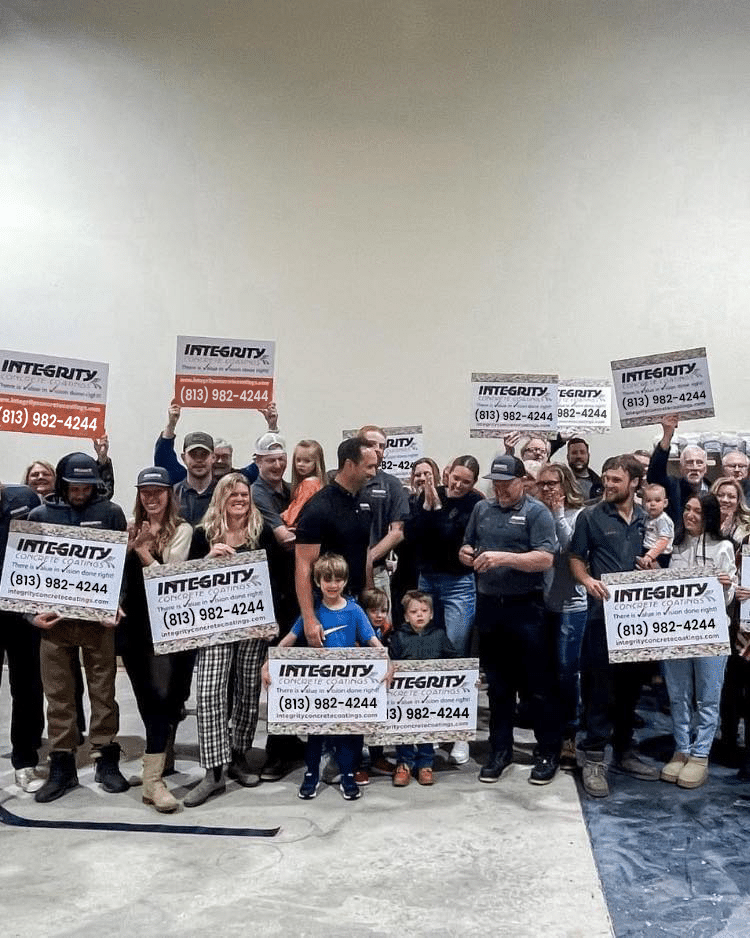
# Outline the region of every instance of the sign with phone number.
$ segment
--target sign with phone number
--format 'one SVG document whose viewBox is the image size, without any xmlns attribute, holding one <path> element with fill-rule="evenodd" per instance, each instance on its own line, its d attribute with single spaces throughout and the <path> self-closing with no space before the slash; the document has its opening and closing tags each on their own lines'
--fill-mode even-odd
<svg viewBox="0 0 750 938">
<path fill-rule="evenodd" d="M 381 648 L 283 648 L 269 648 L 269 668 L 271 683 L 268 689 L 268 729 L 270 733 L 355 734 L 380 729 L 386 720 L 387 704 L 385 678 L 388 668 L 387 651 Z"/>
<path fill-rule="evenodd" d="M 230 557 L 211 558 L 147 567 L 143 570 L 154 651 L 159 654 L 253 638 L 269 639 L 278 635 L 265 550 L 234 554 Z"/>
<path fill-rule="evenodd" d="M 621 424 L 624 428 L 658 423 L 663 416 L 676 414 L 682 419 L 697 419 L 715 415 L 705 347 L 688 350 L 611 362 L 611 365 Z"/>
<path fill-rule="evenodd" d="M 102 435 L 105 431 L 108 366 L 104 363 L 0 350 L 0 430 L 48 435 L 89 438 Z"/>
<path fill-rule="evenodd" d="M 231 339 L 184 336 L 177 336 L 175 399 L 182 407 L 211 408 L 264 409 L 273 401 L 273 392 L 275 343 L 261 340 Z"/>
<path fill-rule="evenodd" d="M 0 584 L 0 609 L 23 613 L 56 612 L 64 617 L 96 621 L 116 615 L 127 548 L 127 533 L 25 521 L 12 521 L 10 528 Z"/>
<path fill-rule="evenodd" d="M 383 428 L 386 435 L 386 448 L 384 452 L 381 468 L 405 482 L 409 480 L 413 464 L 424 455 L 423 426 L 402 426 Z M 357 430 L 347 430 L 343 432 L 343 439 L 349 439 L 357 435 Z"/>
<path fill-rule="evenodd" d="M 475 438 L 500 437 L 513 430 L 543 432 L 555 431 L 558 426 L 558 375 L 473 373 L 471 377 L 472 387 L 472 410 L 470 424 L 470 437 Z"/>
<path fill-rule="evenodd" d="M 605 622 L 610 662 L 614 662 L 722 655 L 729 654 L 728 618 L 726 612 L 724 590 L 709 565 L 686 570 L 667 570 L 606 574 L 601 577 L 610 594 L 604 602 Z"/>
<path fill-rule="evenodd" d="M 395 671 L 388 691 L 387 706 L 387 724 L 384 729 L 368 737 L 368 743 L 384 745 L 416 742 L 470 740 L 476 737 L 479 666 L 479 659 L 432 659 L 428 660 L 406 660 L 394 662 Z"/>
</svg>

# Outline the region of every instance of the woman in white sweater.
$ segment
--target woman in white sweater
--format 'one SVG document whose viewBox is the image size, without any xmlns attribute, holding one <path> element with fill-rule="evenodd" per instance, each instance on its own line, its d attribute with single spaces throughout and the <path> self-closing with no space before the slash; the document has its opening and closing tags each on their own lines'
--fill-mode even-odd
<svg viewBox="0 0 750 938">
<path fill-rule="evenodd" d="M 187 560 L 193 528 L 180 518 L 168 473 L 160 467 L 149 467 L 138 475 L 134 517 L 129 526 L 128 556 L 126 562 L 126 592 L 124 602 L 126 616 L 117 632 L 118 653 L 122 656 L 145 728 L 146 744 L 143 760 L 143 801 L 154 806 L 158 812 L 173 812 L 179 804 L 162 781 L 167 750 L 181 716 L 184 674 L 192 669 L 193 651 L 156 655 L 153 651 L 142 568 Z"/>
<path fill-rule="evenodd" d="M 718 723 L 721 692 L 727 656 L 702 656 L 693 658 L 671 659 L 663 661 L 663 670 L 671 705 L 675 752 L 661 772 L 662 780 L 687 788 L 696 788 L 704 784 L 708 776 L 708 756 Z M 670 569 L 695 568 L 711 564 L 724 590 L 725 606 L 733 599 L 737 578 L 734 545 L 722 536 L 719 504 L 714 494 L 689 497 L 683 512 L 682 527 L 675 540 Z"/>
</svg>

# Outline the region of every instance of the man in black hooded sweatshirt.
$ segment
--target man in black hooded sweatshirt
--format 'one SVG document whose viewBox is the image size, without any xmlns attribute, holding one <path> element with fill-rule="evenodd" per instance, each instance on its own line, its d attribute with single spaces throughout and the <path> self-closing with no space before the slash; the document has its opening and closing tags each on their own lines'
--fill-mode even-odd
<svg viewBox="0 0 750 938">
<path fill-rule="evenodd" d="M 119 728 L 119 712 L 115 697 L 116 660 L 114 643 L 116 619 L 105 619 L 100 622 L 65 618 L 54 612 L 46 611 L 34 615 L 30 621 L 41 630 L 41 663 L 42 681 L 47 704 L 48 735 L 51 747 L 49 779 L 34 795 L 38 802 L 48 802 L 60 797 L 78 784 L 74 755 L 79 741 L 77 718 L 75 682 L 79 654 L 82 654 L 91 709 L 89 739 L 97 765 L 95 778 L 106 792 L 123 792 L 129 787 L 118 768 L 120 749 L 115 739 Z M 121 508 L 96 492 L 100 479 L 96 462 L 84 453 L 71 453 L 57 464 L 54 494 L 46 497 L 42 505 L 29 513 L 28 521 L 83 527 L 98 530 L 125 531 L 128 526 Z"/>
</svg>

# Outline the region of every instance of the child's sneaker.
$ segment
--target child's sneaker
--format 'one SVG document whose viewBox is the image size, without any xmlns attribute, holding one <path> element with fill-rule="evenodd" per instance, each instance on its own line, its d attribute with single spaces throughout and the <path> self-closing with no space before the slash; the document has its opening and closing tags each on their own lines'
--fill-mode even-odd
<svg viewBox="0 0 750 938">
<path fill-rule="evenodd" d="M 318 792 L 319 784 L 319 777 L 311 772 L 306 772 L 299 790 L 298 795 L 299 798 L 305 800 L 311 800 L 315 798 Z"/>
<path fill-rule="evenodd" d="M 354 775 L 354 779 L 356 783 L 360 786 L 366 786 L 370 784 L 370 777 L 368 772 L 365 768 L 360 768 Z"/>
<path fill-rule="evenodd" d="M 353 773 L 347 773 L 341 775 L 340 790 L 345 800 L 358 800 L 361 796 L 361 791 L 354 778 Z"/>
</svg>

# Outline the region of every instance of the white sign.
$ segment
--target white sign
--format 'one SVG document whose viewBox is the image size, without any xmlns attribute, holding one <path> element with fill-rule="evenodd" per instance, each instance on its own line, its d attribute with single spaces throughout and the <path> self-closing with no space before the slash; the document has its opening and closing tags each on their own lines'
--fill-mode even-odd
<svg viewBox="0 0 750 938">
<path fill-rule="evenodd" d="M 387 652 L 381 648 L 285 648 L 269 648 L 269 667 L 271 682 L 268 692 L 268 713 L 269 733 L 357 733 L 386 721 L 386 687 L 384 681 L 388 667 Z"/>
<path fill-rule="evenodd" d="M 744 545 L 742 548 L 742 554 L 740 576 L 740 584 L 746 588 L 750 582 L 750 545 Z M 740 623 L 750 631 L 750 599 L 740 601 L 739 607 L 740 615 Z"/>
<path fill-rule="evenodd" d="M 180 406 L 209 408 L 264 409 L 273 401 L 275 343 L 262 340 L 232 339 L 185 336 L 177 336 L 177 347 L 175 387 L 175 399 Z"/>
<path fill-rule="evenodd" d="M 143 568 L 154 649 L 157 654 L 236 641 L 248 638 L 271 638 L 278 635 L 265 550 L 239 553 L 227 558 L 210 558 Z"/>
<path fill-rule="evenodd" d="M 384 745 L 435 740 L 441 741 L 474 739 L 476 734 L 479 663 L 477 659 L 434 659 L 422 661 L 409 660 L 394 662 L 395 670 L 388 693 L 387 727 L 368 741 Z"/>
<path fill-rule="evenodd" d="M 0 586 L 0 609 L 26 613 L 57 612 L 67 618 L 95 620 L 113 616 L 117 612 L 128 538 L 126 532 L 102 531 L 96 529 L 23 521 L 11 522 Z"/>
<path fill-rule="evenodd" d="M 695 419 L 714 416 L 714 407 L 705 348 L 687 350 L 611 362 L 614 384 L 622 427 L 640 426 L 657 423 L 666 415 L 676 414 L 682 419 Z"/>
<path fill-rule="evenodd" d="M 611 382 L 582 379 L 561 379 L 558 389 L 558 430 L 565 434 L 609 432 L 611 427 L 612 409 L 612 389 Z"/>
<path fill-rule="evenodd" d="M 470 422 L 470 434 L 471 438 L 500 437 L 511 431 L 538 432 L 545 433 L 556 430 L 558 425 L 558 375 L 473 373 L 471 377 L 472 385 L 472 410 Z"/>
<path fill-rule="evenodd" d="M 605 621 L 610 662 L 644 660 L 729 654 L 728 618 L 726 613 L 724 591 L 716 576 L 707 575 L 707 567 L 684 571 L 652 571 L 606 574 L 601 577 L 611 595 L 604 603 Z"/>
<path fill-rule="evenodd" d="M 383 427 L 386 437 L 386 446 L 381 466 L 383 470 L 390 473 L 405 482 L 409 480 L 413 464 L 424 455 L 424 439 L 422 426 Z M 357 436 L 358 430 L 345 430 L 342 435 L 345 440 Z"/>
<path fill-rule="evenodd" d="M 105 429 L 108 365 L 104 363 L 0 350 L 0 429 L 5 430 L 59 436 L 91 438 L 103 436 Z"/>
</svg>

